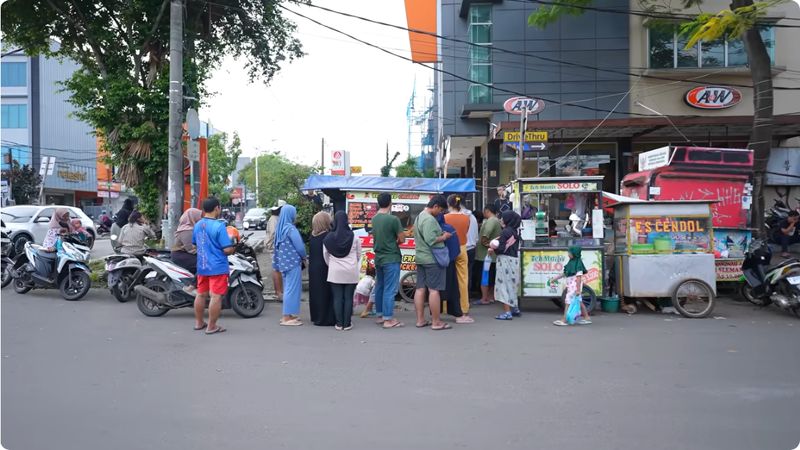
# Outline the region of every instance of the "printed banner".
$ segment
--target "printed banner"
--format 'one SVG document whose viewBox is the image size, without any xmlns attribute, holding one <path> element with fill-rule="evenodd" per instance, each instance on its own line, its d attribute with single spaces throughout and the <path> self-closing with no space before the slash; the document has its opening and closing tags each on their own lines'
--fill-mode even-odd
<svg viewBox="0 0 800 450">
<path fill-rule="evenodd" d="M 401 278 L 408 272 L 416 271 L 415 254 L 415 243 L 413 238 L 407 238 L 404 243 L 400 245 L 400 249 L 402 257 L 401 262 Z M 373 249 L 374 245 L 373 236 L 360 236 L 362 253 L 359 266 L 361 275 L 365 275 L 367 264 L 374 265 L 374 259 L 375 255 Z"/>
<path fill-rule="evenodd" d="M 566 286 L 566 280 L 563 278 L 554 283 L 552 279 L 563 273 L 564 267 L 569 259 L 567 250 L 522 250 L 521 268 L 522 272 L 522 294 L 526 297 L 560 297 Z M 584 283 L 590 287 L 598 296 L 602 295 L 603 282 L 602 251 L 598 250 L 582 250 L 582 260 L 587 269 L 587 273 L 584 277 Z"/>
<path fill-rule="evenodd" d="M 716 279 L 717 282 L 725 282 L 738 281 L 743 274 L 741 268 L 744 259 L 715 259 Z"/>
<path fill-rule="evenodd" d="M 600 185 L 596 182 L 555 182 L 551 183 L 523 183 L 521 190 L 524 193 L 553 193 L 576 192 L 595 192 L 600 190 Z"/>
</svg>

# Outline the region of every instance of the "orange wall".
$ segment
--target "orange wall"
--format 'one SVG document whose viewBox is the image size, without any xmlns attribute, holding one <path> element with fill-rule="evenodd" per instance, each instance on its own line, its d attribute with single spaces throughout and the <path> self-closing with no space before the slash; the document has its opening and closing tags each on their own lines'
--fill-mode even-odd
<svg viewBox="0 0 800 450">
<path fill-rule="evenodd" d="M 410 29 L 419 30 L 436 34 L 437 32 L 437 0 L 404 0 L 406 11 L 408 27 Z M 433 63 L 438 61 L 437 54 L 436 37 L 431 35 L 418 33 L 409 31 L 410 47 L 413 61 L 421 63 Z"/>
</svg>

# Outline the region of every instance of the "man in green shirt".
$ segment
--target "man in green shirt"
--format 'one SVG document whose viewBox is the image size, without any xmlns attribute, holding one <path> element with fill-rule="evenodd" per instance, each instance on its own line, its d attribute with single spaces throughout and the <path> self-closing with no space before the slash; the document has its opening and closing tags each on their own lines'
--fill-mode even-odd
<svg viewBox="0 0 800 450">
<path fill-rule="evenodd" d="M 378 322 L 383 324 L 383 328 L 393 328 L 405 326 L 404 324 L 393 318 L 394 302 L 398 289 L 400 273 L 400 267 L 402 256 L 398 245 L 404 242 L 405 235 L 399 218 L 391 214 L 391 195 L 387 193 L 381 193 L 377 200 L 380 209 L 372 219 L 372 230 L 375 256 L 374 260 L 376 273 L 376 280 L 374 288 L 376 310 L 379 316 Z"/>
<path fill-rule="evenodd" d="M 480 229 L 479 241 L 476 248 L 476 260 L 481 262 L 481 267 L 486 258 L 490 258 L 491 262 L 488 280 L 488 285 L 481 284 L 481 290 L 482 296 L 481 300 L 473 303 L 476 305 L 485 305 L 494 302 L 494 286 L 496 270 L 495 261 L 496 256 L 493 254 L 488 254 L 488 250 L 490 242 L 501 234 L 502 228 L 500 221 L 496 216 L 497 212 L 496 206 L 492 204 L 487 204 L 484 210 L 484 220 Z"/>
<path fill-rule="evenodd" d="M 437 216 L 447 209 L 447 203 L 445 197 L 440 194 L 432 197 L 424 211 L 420 213 L 416 220 L 414 231 L 416 253 L 417 281 L 415 295 L 415 306 L 417 318 L 416 327 L 421 328 L 430 324 L 433 330 L 445 330 L 452 327 L 440 319 L 441 305 L 440 291 L 445 290 L 445 269 L 438 266 L 431 250 L 432 247 L 444 247 L 443 242 L 452 235 L 447 232 L 443 232 L 436 219 Z M 427 292 L 432 321 L 429 323 L 425 320 L 424 307 Z"/>
</svg>

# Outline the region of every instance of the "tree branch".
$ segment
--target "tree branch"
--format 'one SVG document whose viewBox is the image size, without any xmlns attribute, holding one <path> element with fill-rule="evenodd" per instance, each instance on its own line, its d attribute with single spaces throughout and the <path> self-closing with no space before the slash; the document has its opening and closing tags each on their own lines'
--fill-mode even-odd
<svg viewBox="0 0 800 450">
<path fill-rule="evenodd" d="M 108 77 L 108 72 L 104 60 L 102 50 L 99 45 L 91 36 L 89 32 L 84 25 L 74 19 L 72 15 L 66 14 L 56 6 L 52 0 L 47 0 L 48 5 L 54 10 L 66 19 L 81 32 L 85 35 L 86 39 L 93 51 L 97 64 L 102 76 L 104 79 Z M 85 19 L 82 13 L 75 4 L 74 1 L 71 1 L 81 19 L 85 22 Z"/>
</svg>

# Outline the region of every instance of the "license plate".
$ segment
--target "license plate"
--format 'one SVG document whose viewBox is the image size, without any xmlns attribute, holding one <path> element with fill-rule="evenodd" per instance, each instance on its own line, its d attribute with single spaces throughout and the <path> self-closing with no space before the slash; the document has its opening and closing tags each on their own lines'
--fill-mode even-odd
<svg viewBox="0 0 800 450">
<path fill-rule="evenodd" d="M 787 280 L 790 284 L 795 285 L 800 285 L 800 276 L 795 276 L 793 277 L 787 277 Z"/>
</svg>

